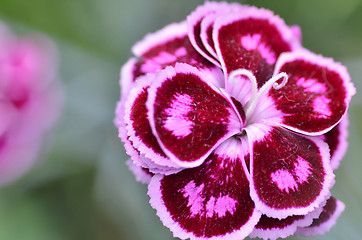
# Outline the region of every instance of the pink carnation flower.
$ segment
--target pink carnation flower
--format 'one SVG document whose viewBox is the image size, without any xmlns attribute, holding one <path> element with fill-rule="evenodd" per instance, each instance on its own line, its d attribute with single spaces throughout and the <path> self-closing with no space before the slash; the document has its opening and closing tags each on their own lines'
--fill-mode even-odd
<svg viewBox="0 0 362 240">
<path fill-rule="evenodd" d="M 312 53 L 302 47 L 300 29 L 296 26 L 287 26 L 283 20 L 268 10 L 236 4 L 206 2 L 187 17 L 187 21 L 167 26 L 163 29 L 148 35 L 132 48 L 136 58 L 131 58 L 123 67 L 121 73 L 121 98 L 116 111 L 115 123 L 119 129 L 119 134 L 131 159 L 127 163 L 139 180 L 148 184 L 150 203 L 165 226 L 173 232 L 174 236 L 183 239 L 242 239 L 248 236 L 270 239 L 298 234 L 307 236 L 326 233 L 334 223 L 344 207 L 343 203 L 331 196 L 330 190 L 334 183 L 333 169 L 337 167 L 347 148 L 347 110 L 355 89 L 344 66 L 328 58 Z"/>
<path fill-rule="evenodd" d="M 37 160 L 43 144 L 44 138 L 54 123 L 59 113 L 61 105 L 61 89 L 58 81 L 55 81 L 56 67 L 55 49 L 52 43 L 44 37 L 38 36 L 34 36 L 31 38 L 16 38 L 4 25 L 0 23 L 0 134 L 0 186 L 5 185 L 15 180 L 24 174 Z"/>
</svg>

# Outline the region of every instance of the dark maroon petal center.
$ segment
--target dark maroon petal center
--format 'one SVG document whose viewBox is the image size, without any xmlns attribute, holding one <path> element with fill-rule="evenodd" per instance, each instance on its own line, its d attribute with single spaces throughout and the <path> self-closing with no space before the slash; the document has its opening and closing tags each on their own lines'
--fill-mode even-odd
<svg viewBox="0 0 362 240">
<path fill-rule="evenodd" d="M 216 146 L 234 134 L 240 132 L 241 123 L 228 100 L 214 87 L 207 82 L 197 69 L 185 64 L 178 64 L 175 68 L 169 67 L 158 75 L 155 85 L 151 87 L 149 93 L 152 93 L 152 97 L 149 97 L 148 104 L 149 104 L 151 125 L 154 129 L 165 153 L 177 161 L 201 164 Z"/>
<path fill-rule="evenodd" d="M 134 102 L 131 111 L 130 119 L 132 120 L 133 129 L 135 130 L 135 135 L 140 138 L 145 145 L 153 149 L 154 151 L 162 156 L 166 157 L 164 154 L 152 132 L 151 128 L 149 124 L 146 105 L 147 98 L 148 96 L 147 88 L 142 89 L 144 90 L 138 95 L 138 96 Z"/>
<path fill-rule="evenodd" d="M 207 85 L 195 80 L 199 78 L 191 74 L 179 74 L 171 81 L 166 83 L 159 92 L 155 103 L 160 106 L 155 108 L 156 128 L 159 133 L 159 137 L 164 140 L 163 142 L 185 161 L 191 161 L 195 160 L 195 149 L 202 153 L 208 150 L 210 146 L 227 132 L 227 125 L 229 121 L 228 116 L 230 115 L 228 104 L 226 100 L 209 89 Z M 194 148 L 187 150 L 182 146 L 193 143 Z M 176 95 L 171 89 L 180 90 Z M 206 144 L 204 140 L 209 140 Z"/>
<path fill-rule="evenodd" d="M 260 88 L 266 81 L 272 77 L 275 63 L 281 53 L 292 50 L 290 44 L 284 40 L 279 30 L 276 26 L 271 23 L 268 19 L 263 19 L 258 17 L 240 18 L 235 17 L 233 20 L 225 20 L 225 25 L 220 19 L 219 21 L 221 26 L 215 30 L 219 34 L 215 35 L 219 38 L 213 40 L 218 43 L 217 45 L 220 56 L 224 63 L 226 73 L 228 74 L 237 69 L 248 69 L 254 73 L 258 81 L 258 87 Z"/>
<path fill-rule="evenodd" d="M 161 182 L 161 188 L 163 201 L 173 220 L 179 224 L 182 229 L 198 237 L 209 237 L 224 235 L 239 229 L 250 220 L 254 210 L 254 204 L 249 195 L 249 184 L 247 179 L 240 159 L 231 159 L 226 156 L 211 154 L 202 166 L 193 169 L 185 170 L 175 175 L 164 177 Z"/>
<path fill-rule="evenodd" d="M 274 208 L 282 209 L 290 207 L 294 205 L 301 206 L 307 206 L 315 200 L 317 194 L 321 191 L 326 173 L 322 164 L 322 157 L 318 148 L 314 143 L 307 139 L 279 128 L 274 130 L 271 134 L 261 141 L 255 143 L 253 148 L 254 154 L 253 166 L 255 183 L 255 187 L 258 194 L 262 197 L 264 201 Z M 277 199 L 286 199 L 282 202 Z"/>
<path fill-rule="evenodd" d="M 208 68 L 213 68 L 214 66 L 201 56 L 193 47 L 188 37 L 185 32 L 185 36 L 173 39 L 165 43 L 161 43 L 158 45 L 150 49 L 142 55 L 142 59 L 138 62 L 136 64 L 134 68 L 134 74 L 135 78 L 142 75 L 149 73 L 154 73 L 158 70 L 160 70 L 168 66 L 174 66 L 178 62 L 187 63 L 201 69 Z"/>
</svg>

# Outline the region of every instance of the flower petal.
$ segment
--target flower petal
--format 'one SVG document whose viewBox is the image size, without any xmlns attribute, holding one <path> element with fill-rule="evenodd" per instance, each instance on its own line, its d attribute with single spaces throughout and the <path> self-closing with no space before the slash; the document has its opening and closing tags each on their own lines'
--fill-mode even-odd
<svg viewBox="0 0 362 240">
<path fill-rule="evenodd" d="M 319 135 L 328 131 L 339 122 L 347 110 L 352 96 L 355 94 L 355 89 L 352 83 L 345 67 L 331 59 L 326 58 L 312 53 L 305 50 L 301 50 L 290 53 L 286 53 L 281 56 L 276 65 L 275 74 L 282 72 L 286 72 L 289 76 L 287 84 L 282 88 L 278 90 L 272 88 L 268 94 L 275 100 L 276 107 L 285 114 L 282 120 L 282 125 L 287 128 L 308 135 Z"/>
<path fill-rule="evenodd" d="M 279 56 L 282 52 L 291 51 L 295 46 L 294 36 L 292 32 L 282 19 L 272 13 L 271 11 L 263 9 L 258 9 L 254 7 L 248 7 L 248 9 L 242 11 L 242 14 L 238 13 L 229 13 L 219 17 L 214 23 L 213 38 L 216 50 L 227 79 L 228 75 L 233 71 L 239 69 L 248 69 L 254 73 L 258 82 L 259 88 L 272 76 L 275 63 Z"/>
<path fill-rule="evenodd" d="M 221 88 L 220 91 L 229 102 L 232 107 L 237 115 L 239 119 L 240 123 L 242 123 L 243 127 L 245 125 L 246 119 L 245 112 L 242 105 L 238 100 L 231 96 L 225 90 Z"/>
<path fill-rule="evenodd" d="M 320 205 L 329 195 L 329 191 L 333 184 L 334 176 L 329 163 L 329 150 L 328 145 L 317 137 L 305 137 L 298 135 L 279 127 L 268 126 L 261 124 L 255 124 L 246 129 L 251 151 L 251 197 L 255 202 L 258 210 L 270 217 L 282 219 L 292 215 L 304 215 L 312 211 Z"/>
<path fill-rule="evenodd" d="M 215 47 L 213 40 L 213 29 L 215 21 L 220 15 L 225 13 L 223 10 L 222 13 L 218 12 L 211 13 L 204 17 L 201 22 L 200 36 L 202 43 L 202 44 L 206 50 L 213 58 L 217 59 L 218 63 L 221 68 L 221 65 L 218 59 L 218 56 L 216 52 Z"/>
<path fill-rule="evenodd" d="M 248 237 L 254 238 L 258 237 L 264 239 L 272 239 L 285 238 L 289 236 L 294 235 L 298 228 L 298 227 L 302 227 L 309 226 L 313 221 L 316 218 L 321 214 L 323 208 L 319 208 L 306 215 L 294 215 L 283 219 L 271 218 L 267 217 L 266 215 L 262 215 L 258 223 L 255 227 L 253 231 Z"/>
<path fill-rule="evenodd" d="M 175 168 L 162 166 L 155 163 L 150 159 L 139 153 L 138 159 L 135 160 L 134 158 L 129 159 L 126 163 L 129 168 L 133 173 L 135 176 L 137 181 L 147 184 L 150 182 L 152 176 L 156 174 L 167 175 L 174 174 L 178 172 L 183 169 L 177 169 Z"/>
<path fill-rule="evenodd" d="M 137 67 L 136 65 L 138 61 L 136 58 L 130 58 L 122 67 L 120 75 L 121 96 L 122 98 L 127 97 L 129 91 L 133 88 L 135 80 L 139 75 L 139 73 L 137 73 Z"/>
<path fill-rule="evenodd" d="M 184 38 L 187 34 L 187 26 L 185 21 L 180 23 L 174 23 L 170 24 L 159 30 L 153 33 L 147 35 L 140 41 L 135 44 L 132 48 L 132 52 L 138 57 L 151 58 L 157 55 L 164 50 L 170 50 L 173 52 L 178 49 L 179 45 L 177 44 L 175 45 L 176 49 L 172 49 L 172 46 L 169 46 L 172 41 L 174 44 Z"/>
<path fill-rule="evenodd" d="M 217 59 L 213 55 L 208 52 L 203 43 L 201 39 L 201 23 L 203 19 L 207 16 L 211 14 L 219 11 L 223 8 L 229 9 L 229 5 L 224 2 L 218 3 L 220 2 L 205 2 L 205 4 L 197 7 L 195 11 L 190 14 L 187 18 L 187 22 L 189 31 L 188 32 L 189 38 L 194 48 L 204 57 L 217 66 L 221 66 Z"/>
<path fill-rule="evenodd" d="M 154 82 L 149 89 L 149 96 L 146 104 L 149 111 L 149 119 L 152 130 L 165 154 L 181 167 L 193 167 L 198 166 L 203 162 L 216 146 L 231 136 L 241 131 L 241 124 L 237 115 L 228 101 L 214 86 L 209 83 L 208 78 L 195 68 L 186 64 L 176 64 L 175 68 L 169 67 L 157 74 Z"/>
<path fill-rule="evenodd" d="M 175 167 L 170 167 L 162 165 L 155 163 L 154 159 L 149 158 L 144 155 L 145 154 L 140 154 L 140 159 L 146 167 L 145 167 L 149 172 L 153 174 L 157 174 L 168 175 L 177 173 L 182 170 L 185 168 Z"/>
<path fill-rule="evenodd" d="M 326 205 L 324 206 L 323 211 L 320 215 L 319 218 L 315 219 L 311 225 L 307 227 L 303 228 L 299 228 L 296 233 L 307 237 L 312 236 L 322 235 L 329 231 L 336 223 L 336 221 L 340 215 L 344 210 L 345 206 L 342 202 L 337 199 L 333 197 L 332 197 L 330 198 L 329 198 Z"/>
<path fill-rule="evenodd" d="M 163 69 L 167 66 L 174 66 L 176 62 L 186 63 L 205 71 L 212 71 L 211 75 L 220 70 L 197 52 L 192 45 L 188 37 L 187 26 L 186 22 L 177 23 L 171 24 L 156 32 L 148 35 L 142 40 L 136 44 L 132 49 L 135 55 L 140 58 L 134 69 L 134 76 L 137 77 L 149 73 L 154 73 L 159 70 Z"/>
<path fill-rule="evenodd" d="M 8 134 L 0 136 L 0 187 L 6 186 L 17 179 L 31 169 L 34 165 L 38 159 L 38 156 L 43 146 L 44 141 L 43 136 L 33 138 L 24 140 L 24 139 L 21 133 L 17 133 L 12 131 L 6 133 Z"/>
<path fill-rule="evenodd" d="M 344 156 L 347 150 L 348 144 L 347 140 L 348 134 L 348 127 L 349 123 L 347 114 L 342 119 L 339 124 L 338 124 L 328 132 L 323 135 L 321 135 L 321 138 L 329 145 L 331 157 L 330 163 L 333 170 L 337 169 L 339 165 L 340 162 Z"/>
<path fill-rule="evenodd" d="M 274 126 L 275 125 L 279 125 L 282 121 L 282 117 L 284 116 L 283 112 L 277 109 L 275 104 L 275 100 L 266 94 L 262 95 L 256 105 L 254 112 L 249 116 L 247 120 L 250 125 L 251 125 L 255 123 L 272 122 Z"/>
<path fill-rule="evenodd" d="M 247 175 L 243 161 L 243 153 L 240 141 L 231 138 L 218 147 L 208 158 L 203 165 L 196 168 L 188 169 L 174 175 L 166 176 L 157 175 L 152 178 L 148 192 L 150 199 L 151 206 L 157 210 L 157 213 L 164 225 L 168 227 L 173 232 L 174 236 L 183 239 L 221 239 L 225 240 L 234 239 L 242 239 L 248 235 L 256 224 L 260 217 L 260 213 L 254 209 L 254 204 L 249 195 L 249 184 Z"/>
<path fill-rule="evenodd" d="M 4 97 L 1 96 L 1 91 L 0 93 L 0 113 L 2 113 L 1 119 L 0 122 L 0 137 L 4 134 L 14 120 L 15 117 L 17 113 L 17 111 L 14 105 L 9 100 Z"/>
<path fill-rule="evenodd" d="M 291 27 L 290 25 L 290 28 L 293 34 L 295 41 L 299 42 L 298 43 L 298 45 L 301 45 L 302 41 L 302 34 L 300 26 L 296 25 L 292 25 Z"/>
<path fill-rule="evenodd" d="M 131 171 L 135 176 L 137 181 L 138 181 L 145 184 L 149 184 L 151 180 L 151 179 L 154 174 L 150 173 L 146 168 L 143 168 L 134 164 L 132 160 L 133 159 L 129 159 L 126 163 L 129 168 Z"/>
<path fill-rule="evenodd" d="M 133 88 L 128 97 L 127 101 L 125 105 L 125 112 L 124 121 L 126 126 L 127 132 L 127 136 L 129 136 L 129 140 L 134 148 L 142 154 L 144 154 L 146 158 L 150 159 L 158 165 L 177 168 L 178 166 L 171 161 L 164 153 L 159 145 L 157 140 L 153 134 L 149 123 L 148 116 L 148 111 L 146 107 L 146 103 L 148 96 L 148 89 L 155 77 L 155 76 L 150 74 L 140 78 L 137 82 L 137 86 Z M 145 161 L 141 161 L 147 164 L 141 166 L 149 168 L 156 166 L 152 166 L 152 163 Z"/>
<path fill-rule="evenodd" d="M 124 101 L 120 100 L 117 104 L 116 111 L 116 116 L 114 120 L 114 124 L 118 129 L 118 137 L 123 141 L 126 152 L 131 158 L 134 164 L 141 167 L 147 167 L 140 159 L 140 152 L 136 149 L 134 148 L 133 143 L 129 140 L 129 136 L 127 134 L 126 123 L 125 125 L 124 118 L 125 114 L 124 113 L 125 106 L 124 105 Z"/>
<path fill-rule="evenodd" d="M 194 47 L 198 52 L 212 63 L 217 66 L 221 67 L 217 54 L 216 54 L 212 38 L 213 24 L 215 20 L 219 15 L 242 9 L 243 7 L 242 5 L 235 3 L 230 4 L 225 2 L 205 2 L 205 4 L 200 6 L 193 12 L 187 17 L 187 21 L 189 32 L 189 38 L 191 42 Z M 207 21 L 204 23 L 205 19 Z"/>
</svg>

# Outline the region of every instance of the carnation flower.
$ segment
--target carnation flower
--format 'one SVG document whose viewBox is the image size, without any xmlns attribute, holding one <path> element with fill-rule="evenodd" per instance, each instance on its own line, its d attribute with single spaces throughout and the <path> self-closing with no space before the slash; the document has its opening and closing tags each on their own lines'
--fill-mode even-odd
<svg viewBox="0 0 362 240">
<path fill-rule="evenodd" d="M 344 66 L 328 58 L 312 53 L 302 47 L 300 29 L 296 26 L 287 26 L 283 20 L 268 10 L 236 4 L 206 2 L 187 17 L 187 21 L 170 25 L 146 37 L 132 48 L 136 58 L 131 58 L 123 67 L 121 73 L 121 98 L 117 106 L 115 123 L 130 159 L 127 163 L 138 179 L 147 184 L 150 203 L 165 226 L 171 230 L 174 236 L 183 239 L 241 239 L 248 236 L 269 239 L 283 238 L 295 234 L 307 236 L 322 234 L 330 229 L 344 208 L 343 203 L 330 195 L 330 190 L 334 183 L 334 171 L 345 153 L 347 145 L 347 110 L 355 89 Z"/>
<path fill-rule="evenodd" d="M 58 81 L 55 81 L 56 67 L 55 49 L 52 43 L 47 38 L 39 35 L 19 38 L 13 35 L 7 27 L 0 22 L 0 114 L 1 118 L 0 123 L 0 186 L 8 184 L 21 176 L 34 165 L 40 154 L 43 148 L 44 139 L 53 125 L 59 113 L 61 105 L 61 89 Z"/>
</svg>

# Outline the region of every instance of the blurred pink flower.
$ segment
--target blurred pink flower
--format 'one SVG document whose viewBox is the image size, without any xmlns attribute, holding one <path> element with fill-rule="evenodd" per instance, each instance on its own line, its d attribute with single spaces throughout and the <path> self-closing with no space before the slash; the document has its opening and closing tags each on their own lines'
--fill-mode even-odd
<svg viewBox="0 0 362 240">
<path fill-rule="evenodd" d="M 45 137 L 55 122 L 60 112 L 62 100 L 62 93 L 59 81 L 56 81 L 57 60 L 55 48 L 52 42 L 44 36 L 35 35 L 30 37 L 25 37 L 19 38 L 13 35 L 7 27 L 0 22 L 0 132 L 0 186 L 5 185 L 15 180 L 21 176 L 34 165 L 41 152 Z"/>
</svg>

